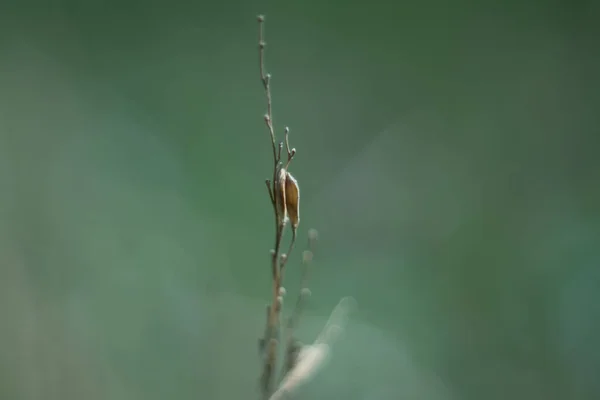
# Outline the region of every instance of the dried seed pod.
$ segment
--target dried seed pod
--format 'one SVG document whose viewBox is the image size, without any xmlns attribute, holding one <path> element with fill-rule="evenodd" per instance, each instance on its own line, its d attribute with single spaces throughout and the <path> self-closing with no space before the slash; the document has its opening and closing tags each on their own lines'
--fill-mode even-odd
<svg viewBox="0 0 600 400">
<path fill-rule="evenodd" d="M 286 203 L 286 183 L 287 173 L 284 168 L 280 168 L 277 173 L 276 180 L 274 185 L 274 189 L 275 203 L 277 211 L 278 223 L 280 225 L 284 225 L 288 218 Z"/>
<path fill-rule="evenodd" d="M 300 218 L 299 202 L 300 200 L 300 191 L 298 183 L 294 177 L 290 173 L 286 171 L 285 188 L 285 198 L 287 214 L 290 221 L 293 229 L 296 230 L 299 224 Z"/>
</svg>

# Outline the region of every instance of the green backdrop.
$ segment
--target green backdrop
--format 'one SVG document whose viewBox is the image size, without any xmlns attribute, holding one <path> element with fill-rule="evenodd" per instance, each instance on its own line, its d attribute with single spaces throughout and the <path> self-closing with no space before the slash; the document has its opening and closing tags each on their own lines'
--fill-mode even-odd
<svg viewBox="0 0 600 400">
<path fill-rule="evenodd" d="M 263 181 L 270 173 L 270 143 L 262 118 L 266 108 L 258 77 L 256 13 L 267 14 L 268 68 L 273 76 L 274 113 L 279 133 L 288 124 L 298 154 L 292 169 L 302 190 L 301 244 L 309 227 L 319 229 L 320 239 L 311 273 L 312 296 L 299 336 L 310 342 L 339 298 L 351 294 L 359 306 L 327 369 L 299 395 L 309 399 L 593 399 L 600 395 L 600 162 L 597 27 L 599 3 L 580 1 L 481 2 L 467 1 L 255 1 L 193 2 L 147 0 L 53 1 L 2 0 L 0 10 L 0 398 L 9 400 L 142 399 L 257 399 L 258 360 L 256 346 L 270 292 L 268 251 L 273 241 L 271 209 Z M 297 251 L 285 280 L 290 296 L 297 294 L 301 253 Z"/>
</svg>

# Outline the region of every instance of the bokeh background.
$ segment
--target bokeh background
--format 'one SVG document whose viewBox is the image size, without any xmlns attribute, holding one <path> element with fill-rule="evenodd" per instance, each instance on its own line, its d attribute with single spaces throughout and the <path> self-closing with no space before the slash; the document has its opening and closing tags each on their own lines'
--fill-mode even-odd
<svg viewBox="0 0 600 400">
<path fill-rule="evenodd" d="M 8 400 L 182 399 L 256 399 L 259 365 L 256 343 L 264 325 L 264 306 L 270 295 L 268 251 L 273 241 L 271 209 L 263 181 L 270 175 L 270 144 L 262 119 L 266 107 L 258 76 L 256 13 L 267 14 L 268 69 L 273 75 L 274 113 L 279 132 L 288 124 L 298 155 L 292 169 L 302 189 L 302 238 L 311 226 L 321 232 L 311 275 L 312 296 L 299 336 L 307 342 L 315 336 L 340 297 L 352 295 L 359 305 L 326 370 L 298 395 L 308 399 L 591 399 L 600 397 L 600 164 L 598 2 L 584 1 L 287 1 L 168 2 L 155 0 L 53 1 L 1 0 L 0 19 L 0 398 Z M 290 263 L 286 283 L 290 299 L 298 292 L 300 250 Z"/>
</svg>

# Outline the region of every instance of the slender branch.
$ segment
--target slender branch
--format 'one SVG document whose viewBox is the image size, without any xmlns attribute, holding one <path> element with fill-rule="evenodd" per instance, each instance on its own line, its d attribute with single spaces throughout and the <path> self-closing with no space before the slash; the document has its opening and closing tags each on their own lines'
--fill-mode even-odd
<svg viewBox="0 0 600 400">
<path fill-rule="evenodd" d="M 275 200 L 271 185 L 271 180 L 268 179 L 265 181 L 268 191 L 271 202 L 273 205 L 274 208 L 275 206 Z"/>
<path fill-rule="evenodd" d="M 261 378 L 262 393 L 265 400 L 270 398 L 274 391 L 273 386 L 277 381 L 276 370 L 277 354 L 280 337 L 280 319 L 285 291 L 282 285 L 285 268 L 295 245 L 300 217 L 299 205 L 300 197 L 300 188 L 295 178 L 289 173 L 288 169 L 296 153 L 295 149 L 290 147 L 289 138 L 290 129 L 286 127 L 284 133 L 284 141 L 277 142 L 273 120 L 272 110 L 271 75 L 266 72 L 265 59 L 264 16 L 258 16 L 259 30 L 259 57 L 260 77 L 265 94 L 267 105 L 267 111 L 264 118 L 270 136 L 273 155 L 273 180 L 266 180 L 266 184 L 274 212 L 275 222 L 275 240 L 274 247 L 271 252 L 272 286 L 272 302 L 267 308 L 267 319 L 263 338 L 259 341 L 264 363 Z M 286 364 L 282 370 L 282 378 L 289 370 L 294 365 L 299 347 L 294 347 L 295 343 L 293 332 L 302 309 L 301 299 L 299 299 L 294 312 L 288 323 L 287 338 Z M 292 237 L 286 254 L 281 252 L 283 237 L 288 222 L 290 222 Z M 300 297 L 305 297 L 308 292 L 306 285 L 306 272 L 309 262 L 306 256 Z M 307 254 L 312 258 L 312 248 L 314 240 L 310 238 L 309 243 L 310 249 Z M 285 145 L 286 161 L 282 161 L 282 153 Z"/>
<path fill-rule="evenodd" d="M 290 130 L 288 126 L 285 129 L 285 141 L 287 156 L 287 161 L 285 167 L 286 171 L 287 170 L 296 153 L 296 149 L 294 148 L 290 148 L 289 141 L 289 134 Z"/>
<path fill-rule="evenodd" d="M 356 307 L 356 301 L 351 297 L 343 297 L 335 307 L 321 332 L 317 338 L 312 344 L 303 346 L 299 350 L 295 364 L 283 378 L 278 387 L 269 400 L 278 400 L 289 399 L 297 389 L 313 377 L 319 371 L 330 356 L 332 346 L 345 329 L 348 320 L 348 316 Z"/>
<path fill-rule="evenodd" d="M 285 141 L 286 149 L 288 157 L 288 161 L 292 158 L 291 154 L 291 150 L 289 144 L 289 131 L 290 133 L 289 127 L 286 127 L 285 130 Z"/>
<path fill-rule="evenodd" d="M 271 88 L 271 75 L 266 72 L 265 61 L 264 16 L 258 16 L 259 31 L 258 36 L 260 78 L 265 93 L 267 108 L 264 120 L 269 132 L 273 156 L 273 177 L 265 181 L 275 217 L 275 239 L 274 248 L 270 251 L 272 275 L 272 302 L 266 308 L 266 321 L 264 335 L 259 341 L 259 349 L 264 363 L 260 380 L 263 400 L 282 399 L 311 377 L 323 364 L 329 355 L 331 345 L 345 327 L 348 312 L 353 304 L 353 298 L 343 298 L 333 311 L 321 333 L 312 345 L 304 346 L 297 340 L 294 334 L 303 311 L 306 300 L 311 294 L 307 286 L 309 267 L 312 261 L 317 234 L 315 230 L 309 230 L 308 248 L 303 254 L 302 262 L 303 266 L 300 291 L 294 309 L 285 326 L 285 347 L 284 360 L 279 381 L 276 371 L 280 338 L 281 318 L 285 290 L 282 284 L 286 265 L 295 246 L 300 217 L 300 188 L 297 181 L 288 171 L 290 165 L 296 154 L 296 149 L 290 147 L 289 138 L 290 129 L 286 127 L 284 133 L 284 141 L 277 142 L 273 120 Z M 288 221 L 292 231 L 292 236 L 287 253 L 281 253 L 283 237 Z M 284 145 L 287 158 L 284 163 L 282 156 Z M 279 386 L 274 389 L 275 382 Z"/>
<path fill-rule="evenodd" d="M 292 228 L 292 238 L 289 245 L 287 253 L 283 253 L 280 258 L 280 269 L 282 270 L 282 274 L 286 264 L 290 257 L 290 255 L 294 248 L 296 240 L 296 230 Z"/>
<path fill-rule="evenodd" d="M 293 369 L 296 363 L 299 352 L 303 346 L 294 336 L 294 330 L 298 325 L 306 301 L 310 294 L 308 287 L 308 276 L 309 268 L 313 258 L 317 238 L 317 234 L 315 230 L 309 230 L 308 249 L 304 251 L 302 259 L 302 268 L 303 266 L 301 281 L 300 292 L 297 298 L 296 304 L 292 314 L 288 319 L 286 330 L 286 348 L 284 356 L 284 364 L 282 369 L 281 378 L 285 377 L 288 372 Z"/>
<path fill-rule="evenodd" d="M 277 356 L 277 350 L 279 339 L 279 316 L 281 311 L 283 299 L 281 268 L 279 260 L 282 240 L 286 223 L 285 200 L 285 181 L 286 171 L 282 169 L 280 161 L 284 142 L 277 144 L 272 114 L 271 75 L 266 72 L 265 61 L 265 53 L 266 43 L 264 39 L 264 16 L 258 16 L 259 32 L 259 59 L 260 77 L 265 93 L 267 105 L 267 110 L 264 119 L 270 135 L 273 155 L 273 179 L 266 181 L 270 198 L 274 212 L 276 233 L 274 248 L 271 252 L 272 282 L 273 298 L 272 303 L 268 310 L 267 325 L 265 331 L 265 336 L 262 340 L 262 347 L 265 352 L 263 371 L 261 379 L 261 384 L 264 398 L 268 399 L 273 392 L 273 386 L 275 382 L 275 372 Z M 286 150 L 289 145 L 286 140 Z"/>
<path fill-rule="evenodd" d="M 259 64 L 261 80 L 265 91 L 267 102 L 267 112 L 264 118 L 271 137 L 274 162 L 276 166 L 279 160 L 276 151 L 276 139 L 273 125 L 272 108 L 272 102 L 270 86 L 271 75 L 265 72 L 265 51 L 266 43 L 264 40 L 264 24 L 265 18 L 261 14 L 257 17 L 259 25 Z"/>
</svg>

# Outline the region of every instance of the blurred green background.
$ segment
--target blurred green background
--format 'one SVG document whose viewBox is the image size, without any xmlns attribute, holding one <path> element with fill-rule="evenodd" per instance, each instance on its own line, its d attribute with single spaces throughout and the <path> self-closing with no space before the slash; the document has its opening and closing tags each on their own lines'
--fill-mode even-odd
<svg viewBox="0 0 600 400">
<path fill-rule="evenodd" d="M 268 252 L 274 238 L 271 210 L 263 181 L 270 173 L 270 144 L 262 119 L 266 107 L 258 76 L 256 13 L 267 14 L 268 69 L 273 75 L 274 113 L 279 132 L 288 124 L 298 155 L 292 169 L 302 188 L 302 238 L 310 226 L 320 230 L 320 241 L 311 275 L 312 296 L 299 337 L 311 341 L 340 297 L 353 295 L 359 306 L 327 369 L 298 396 L 309 399 L 591 399 L 600 397 L 600 180 L 598 1 L 479 2 L 471 1 L 278 1 L 170 2 L 154 0 L 52 1 L 2 0 L 0 14 L 0 398 L 8 400 L 143 399 L 255 399 L 259 364 L 256 349 L 270 292 Z M 298 291 L 300 253 L 295 252 L 285 284 L 291 297 Z"/>
</svg>

